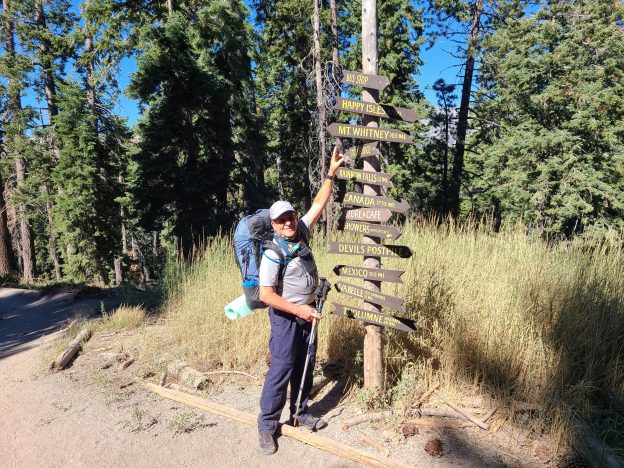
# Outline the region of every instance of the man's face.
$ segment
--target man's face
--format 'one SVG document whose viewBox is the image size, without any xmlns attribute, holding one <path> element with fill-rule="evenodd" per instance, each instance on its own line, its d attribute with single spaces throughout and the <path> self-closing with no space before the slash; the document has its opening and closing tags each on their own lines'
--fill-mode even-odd
<svg viewBox="0 0 624 468">
<path fill-rule="evenodd" d="M 287 238 L 291 238 L 296 235 L 298 218 L 297 217 L 297 213 L 294 211 L 289 211 L 282 214 L 276 219 L 272 221 L 272 225 L 275 232 L 280 235 Z"/>
</svg>

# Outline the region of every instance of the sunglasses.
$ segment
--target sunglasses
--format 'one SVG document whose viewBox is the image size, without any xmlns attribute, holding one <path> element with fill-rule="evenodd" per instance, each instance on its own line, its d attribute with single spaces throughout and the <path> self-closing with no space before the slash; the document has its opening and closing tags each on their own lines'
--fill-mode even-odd
<svg viewBox="0 0 624 468">
<path fill-rule="evenodd" d="M 295 212 L 290 212 L 279 216 L 278 218 L 273 221 L 274 222 L 278 224 L 284 224 L 289 221 L 294 222 L 292 223 L 296 222 L 297 218 L 297 213 Z"/>
</svg>

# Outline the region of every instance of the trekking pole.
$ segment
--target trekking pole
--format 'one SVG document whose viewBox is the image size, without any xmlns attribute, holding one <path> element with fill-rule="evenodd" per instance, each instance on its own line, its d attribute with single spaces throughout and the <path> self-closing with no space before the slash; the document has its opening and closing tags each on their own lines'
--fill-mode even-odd
<svg viewBox="0 0 624 468">
<path fill-rule="evenodd" d="M 304 386 L 306 378 L 307 371 L 316 340 L 317 326 L 318 321 L 315 317 L 313 321 L 308 344 L 306 357 L 300 387 L 296 405 L 297 410 L 294 416 L 294 426 L 297 427 L 298 425 L 300 415 L 300 405 Z M 324 278 L 320 278 L 320 284 L 317 290 L 317 304 L 316 311 L 320 314 L 322 313 L 322 309 L 328 293 L 331 288 L 331 284 Z"/>
</svg>

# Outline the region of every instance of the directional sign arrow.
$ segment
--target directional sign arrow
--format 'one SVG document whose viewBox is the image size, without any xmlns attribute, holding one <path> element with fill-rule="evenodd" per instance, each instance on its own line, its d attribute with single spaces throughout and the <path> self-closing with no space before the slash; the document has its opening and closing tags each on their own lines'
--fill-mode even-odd
<svg viewBox="0 0 624 468">
<path fill-rule="evenodd" d="M 398 283 L 403 283 L 401 276 L 404 272 L 399 270 L 389 270 L 373 268 L 366 268 L 357 266 L 345 265 L 336 265 L 332 271 L 337 275 L 343 277 L 359 278 L 371 281 L 380 281 Z"/>
<path fill-rule="evenodd" d="M 358 220 L 376 222 L 385 222 L 389 220 L 392 215 L 392 213 L 389 209 L 385 208 L 361 208 L 359 209 L 342 210 L 346 213 L 345 216 L 345 220 Z"/>
<path fill-rule="evenodd" d="M 395 226 L 387 225 L 372 224 L 352 221 L 345 221 L 344 223 L 340 222 L 339 225 L 339 229 L 349 232 L 355 232 L 363 234 L 367 236 L 376 237 L 387 239 L 397 239 L 401 234 L 400 230 Z"/>
<path fill-rule="evenodd" d="M 354 71 L 350 71 L 344 70 L 341 82 L 342 84 L 357 85 L 366 88 L 382 90 L 389 85 L 390 82 L 388 78 L 384 76 L 367 74 Z"/>
<path fill-rule="evenodd" d="M 394 174 L 379 172 L 351 169 L 342 167 L 336 172 L 336 175 L 339 179 L 352 180 L 359 182 L 376 185 L 387 187 L 393 187 L 391 180 Z"/>
<path fill-rule="evenodd" d="M 342 242 L 329 242 L 329 248 L 328 253 L 352 255 L 361 255 L 371 257 L 407 258 L 409 258 L 413 255 L 413 251 L 407 246 L 390 245 L 372 244 L 366 244 Z"/>
<path fill-rule="evenodd" d="M 371 156 L 380 155 L 381 153 L 378 147 L 380 143 L 376 142 L 361 145 L 353 146 L 346 151 L 346 156 L 350 158 L 362 157 L 366 157 Z"/>
<path fill-rule="evenodd" d="M 382 326 L 394 328 L 401 331 L 412 332 L 416 331 L 417 327 L 415 320 L 395 316 L 375 311 L 375 312 L 336 303 L 334 303 L 334 309 L 333 314 L 344 317 L 365 322 L 372 323 Z"/>
<path fill-rule="evenodd" d="M 410 207 L 409 203 L 404 200 L 400 202 L 388 197 L 375 196 L 371 195 L 366 195 L 354 192 L 347 192 L 343 198 L 342 203 L 349 205 L 362 206 L 367 207 L 386 208 L 394 212 L 405 213 Z"/>
<path fill-rule="evenodd" d="M 357 138 L 367 140 L 372 140 L 393 142 L 400 143 L 413 143 L 412 136 L 398 129 L 388 128 L 372 127 L 339 123 L 334 122 L 326 128 L 332 136 L 347 138 Z"/>
<path fill-rule="evenodd" d="M 395 310 L 405 312 L 404 300 L 398 297 L 392 296 L 343 282 L 338 282 L 334 285 L 338 291 L 361 299 L 367 302 L 371 303 Z"/>
<path fill-rule="evenodd" d="M 417 115 L 415 111 L 411 109 L 404 108 L 370 102 L 360 101 L 352 99 L 337 97 L 334 109 L 342 111 L 368 115 L 384 118 L 413 122 L 417 119 Z"/>
</svg>

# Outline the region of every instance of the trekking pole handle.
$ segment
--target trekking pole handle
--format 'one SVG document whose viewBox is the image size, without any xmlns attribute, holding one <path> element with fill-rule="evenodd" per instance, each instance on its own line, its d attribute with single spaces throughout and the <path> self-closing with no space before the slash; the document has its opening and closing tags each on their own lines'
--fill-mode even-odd
<svg viewBox="0 0 624 468">
<path fill-rule="evenodd" d="M 331 288 L 331 284 L 324 277 L 320 277 L 320 282 L 319 289 L 317 295 L 318 300 L 317 303 L 317 312 L 321 313 L 325 301 L 327 297 L 328 293 Z"/>
</svg>

